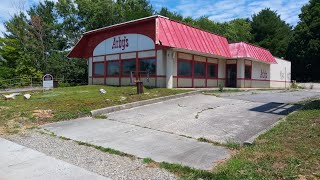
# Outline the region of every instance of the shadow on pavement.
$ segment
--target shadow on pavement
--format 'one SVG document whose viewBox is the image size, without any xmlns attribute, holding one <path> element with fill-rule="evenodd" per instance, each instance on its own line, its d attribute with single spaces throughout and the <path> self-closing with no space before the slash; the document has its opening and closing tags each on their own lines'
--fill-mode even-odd
<svg viewBox="0 0 320 180">
<path fill-rule="evenodd" d="M 296 104 L 291 104 L 281 103 L 271 102 L 266 104 L 250 109 L 250 111 L 253 111 L 267 113 L 281 115 L 286 115 L 302 107 L 302 105 Z"/>
</svg>

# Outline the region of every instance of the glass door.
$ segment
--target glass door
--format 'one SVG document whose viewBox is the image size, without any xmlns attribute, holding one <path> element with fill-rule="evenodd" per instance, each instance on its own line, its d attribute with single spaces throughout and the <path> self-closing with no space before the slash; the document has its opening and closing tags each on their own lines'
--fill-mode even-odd
<svg viewBox="0 0 320 180">
<path fill-rule="evenodd" d="M 237 85 L 237 65 L 235 64 L 227 64 L 226 70 L 227 76 L 226 83 L 226 87 L 236 87 Z"/>
</svg>

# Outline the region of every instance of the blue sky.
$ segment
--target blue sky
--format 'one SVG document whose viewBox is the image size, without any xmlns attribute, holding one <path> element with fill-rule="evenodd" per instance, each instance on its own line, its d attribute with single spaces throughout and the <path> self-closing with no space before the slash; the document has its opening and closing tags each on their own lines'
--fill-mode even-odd
<svg viewBox="0 0 320 180">
<path fill-rule="evenodd" d="M 185 16 L 190 16 L 196 18 L 200 17 L 204 15 L 208 16 L 212 20 L 222 22 L 229 21 L 236 18 L 244 18 L 251 17 L 252 14 L 257 13 L 262 9 L 269 7 L 273 10 L 276 10 L 283 20 L 292 25 L 295 26 L 299 20 L 298 16 L 301 11 L 301 7 L 309 1 L 307 0 L 150 0 L 151 3 L 156 10 L 160 9 L 163 6 L 173 11 L 175 11 Z M 6 31 L 2 23 L 9 19 L 11 16 L 20 9 L 27 9 L 31 6 L 38 3 L 44 0 L 1 0 L 0 9 L 0 31 L 2 32 Z M 0 37 L 2 34 L 0 32 Z"/>
</svg>

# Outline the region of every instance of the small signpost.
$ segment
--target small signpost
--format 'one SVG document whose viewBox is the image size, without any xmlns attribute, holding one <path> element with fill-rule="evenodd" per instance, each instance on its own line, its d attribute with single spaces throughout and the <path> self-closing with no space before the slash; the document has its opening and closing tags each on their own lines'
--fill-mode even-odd
<svg viewBox="0 0 320 180">
<path fill-rule="evenodd" d="M 43 89 L 49 89 L 54 87 L 53 84 L 53 76 L 51 74 L 47 74 L 43 76 Z"/>
<path fill-rule="evenodd" d="M 144 88 L 143 81 L 141 79 L 141 74 L 146 74 L 147 76 L 147 82 L 149 82 L 149 71 L 138 71 L 136 75 L 137 75 L 135 81 L 134 78 L 135 71 L 131 71 L 130 74 L 130 83 L 135 83 L 137 88 L 137 94 L 142 94 L 144 93 L 144 89 L 142 88 Z"/>
</svg>

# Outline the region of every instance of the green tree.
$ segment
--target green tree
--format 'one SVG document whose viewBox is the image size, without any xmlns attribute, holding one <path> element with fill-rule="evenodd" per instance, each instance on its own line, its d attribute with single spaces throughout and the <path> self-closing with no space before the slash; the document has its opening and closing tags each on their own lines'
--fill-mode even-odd
<svg viewBox="0 0 320 180">
<path fill-rule="evenodd" d="M 247 42 L 251 42 L 253 38 L 252 32 L 251 34 L 252 28 L 249 19 L 236 19 L 229 22 L 228 23 L 228 28 L 225 29 L 225 34 L 224 34 L 228 39 L 230 43 L 238 42 L 242 41 Z"/>
<path fill-rule="evenodd" d="M 299 14 L 300 21 L 296 27 L 294 28 L 293 35 L 290 41 L 288 55 L 287 53 L 288 58 L 292 61 L 293 78 L 300 81 L 309 81 L 320 80 L 320 72 L 319 74 L 320 66 L 320 4 L 319 0 L 310 0 L 308 4 L 302 7 L 302 11 L 300 15 Z"/>
<path fill-rule="evenodd" d="M 176 12 L 171 12 L 168 8 L 164 7 L 163 7 L 156 13 L 158 14 L 169 18 L 177 21 L 183 21 L 183 16 Z"/>
<path fill-rule="evenodd" d="M 269 10 L 271 9 L 269 8 L 261 10 L 258 14 L 255 14 L 252 16 L 252 20 L 251 24 L 252 28 L 253 40 L 252 42 L 256 44 L 265 48 L 269 49 L 273 55 L 280 57 L 284 57 L 286 54 L 288 47 L 289 39 L 291 31 L 291 27 L 284 21 L 279 16 L 276 11 Z"/>
<path fill-rule="evenodd" d="M 62 46 L 61 50 L 70 50 L 77 42 L 81 36 L 81 33 L 83 33 L 84 29 L 81 25 L 78 13 L 79 13 L 78 8 L 76 8 L 76 4 L 71 0 L 60 0 L 55 4 L 58 16 L 58 18 L 62 20 L 62 22 L 61 23 L 57 25 L 60 30 L 60 35 L 59 39 Z"/>
<path fill-rule="evenodd" d="M 86 31 L 95 29 L 115 24 L 144 17 L 152 15 L 154 11 L 152 7 L 149 2 L 150 1 L 144 0 L 116 0 L 118 1 L 110 0 L 75 0 L 79 11 L 78 14 L 81 21 L 82 26 L 84 27 Z"/>
</svg>

